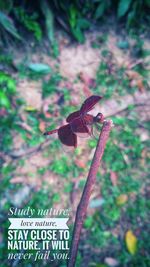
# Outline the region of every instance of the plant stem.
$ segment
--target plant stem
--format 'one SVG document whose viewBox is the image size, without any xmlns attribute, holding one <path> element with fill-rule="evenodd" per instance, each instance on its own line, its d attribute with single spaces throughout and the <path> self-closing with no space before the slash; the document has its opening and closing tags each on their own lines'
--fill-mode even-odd
<svg viewBox="0 0 150 267">
<path fill-rule="evenodd" d="M 103 125 L 102 130 L 100 134 L 97 146 L 95 151 L 87 179 L 82 195 L 80 202 L 78 206 L 75 221 L 73 233 L 72 244 L 71 242 L 70 257 L 68 263 L 68 267 L 74 267 L 75 265 L 78 249 L 79 242 L 83 223 L 85 218 L 87 209 L 89 202 L 89 201 L 93 187 L 96 181 L 96 177 L 104 151 L 106 143 L 108 139 L 110 131 L 113 125 L 111 120 L 109 121 L 105 121 Z"/>
</svg>

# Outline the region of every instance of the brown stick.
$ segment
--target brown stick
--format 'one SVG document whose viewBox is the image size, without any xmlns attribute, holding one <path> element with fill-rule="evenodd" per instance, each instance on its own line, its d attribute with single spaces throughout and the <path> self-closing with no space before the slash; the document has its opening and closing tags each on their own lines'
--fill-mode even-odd
<svg viewBox="0 0 150 267">
<path fill-rule="evenodd" d="M 105 121 L 103 125 L 102 129 L 95 152 L 91 165 L 87 179 L 82 196 L 79 204 L 77 210 L 74 227 L 73 233 L 72 244 L 71 242 L 70 257 L 68 263 L 68 267 L 74 267 L 75 265 L 80 237 L 81 232 L 83 223 L 86 215 L 87 208 L 91 194 L 94 185 L 96 180 L 96 177 L 104 151 L 106 143 L 108 139 L 109 135 L 112 125 L 112 121 Z"/>
</svg>

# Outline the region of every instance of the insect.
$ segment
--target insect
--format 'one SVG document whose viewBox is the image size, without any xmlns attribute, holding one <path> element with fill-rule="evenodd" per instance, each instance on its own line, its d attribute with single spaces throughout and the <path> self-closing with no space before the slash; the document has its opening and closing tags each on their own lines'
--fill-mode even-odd
<svg viewBox="0 0 150 267">
<path fill-rule="evenodd" d="M 83 135 L 85 134 L 89 136 L 93 136 L 93 124 L 98 123 L 103 123 L 104 119 L 103 113 L 99 113 L 95 116 L 87 113 L 92 110 L 96 104 L 100 101 L 102 97 L 97 95 L 93 95 L 91 96 L 85 100 L 80 109 L 80 110 L 74 112 L 69 115 L 66 120 L 67 124 L 64 125 L 56 129 L 49 131 L 45 132 L 44 135 L 50 135 L 56 133 L 57 133 L 59 139 L 63 144 L 67 146 L 76 148 L 77 146 L 77 136 Z"/>
</svg>

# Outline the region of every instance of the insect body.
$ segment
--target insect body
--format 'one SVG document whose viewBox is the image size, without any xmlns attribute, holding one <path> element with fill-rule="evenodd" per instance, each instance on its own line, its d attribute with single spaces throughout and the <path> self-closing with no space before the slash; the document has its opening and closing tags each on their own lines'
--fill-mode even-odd
<svg viewBox="0 0 150 267">
<path fill-rule="evenodd" d="M 64 145 L 69 146 L 76 148 L 77 146 L 77 136 L 84 135 L 90 135 L 90 137 L 93 133 L 93 125 L 99 123 L 103 123 L 104 119 L 103 113 L 99 113 L 95 116 L 87 113 L 92 110 L 96 104 L 103 97 L 95 95 L 93 95 L 91 96 L 85 100 L 80 109 L 80 110 L 74 112 L 69 115 L 66 120 L 67 124 L 64 125 L 58 128 L 44 133 L 44 135 L 50 135 L 57 132 L 60 140 Z"/>
</svg>

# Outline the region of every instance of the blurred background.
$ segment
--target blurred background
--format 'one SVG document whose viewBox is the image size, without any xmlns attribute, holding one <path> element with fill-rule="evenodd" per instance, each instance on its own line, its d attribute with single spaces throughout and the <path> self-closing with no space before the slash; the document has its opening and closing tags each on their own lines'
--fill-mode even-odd
<svg viewBox="0 0 150 267">
<path fill-rule="evenodd" d="M 112 119 L 115 126 L 112 130 L 92 194 L 82 232 L 76 266 L 101 267 L 129 266 L 136 267 L 150 267 L 150 243 L 149 239 L 150 229 L 149 219 L 150 203 L 150 187 L 148 179 L 149 137 L 148 133 L 150 113 L 149 109 L 150 93 L 150 44 L 149 40 L 150 8 L 150 0 L 93 0 L 31 1 L 0 0 L 0 114 L 1 118 L 0 131 L 0 159 L 1 169 L 0 192 L 0 250 L 1 266 L 55 266 L 66 267 L 66 261 L 60 261 L 52 263 L 48 261 L 15 260 L 7 261 L 7 247 L 8 211 L 10 207 L 25 208 L 29 206 L 35 209 L 66 208 L 71 210 L 69 223 L 71 232 L 77 206 L 82 193 L 97 141 L 95 138 L 78 138 L 79 147 L 74 151 L 66 153 L 56 135 L 46 138 L 42 136 L 43 131 L 54 129 L 61 125 L 65 124 L 66 117 L 72 112 L 78 109 L 87 97 L 94 94 L 103 96 L 102 100 L 96 106 L 96 113 L 102 112 L 106 118 Z"/>
</svg>

